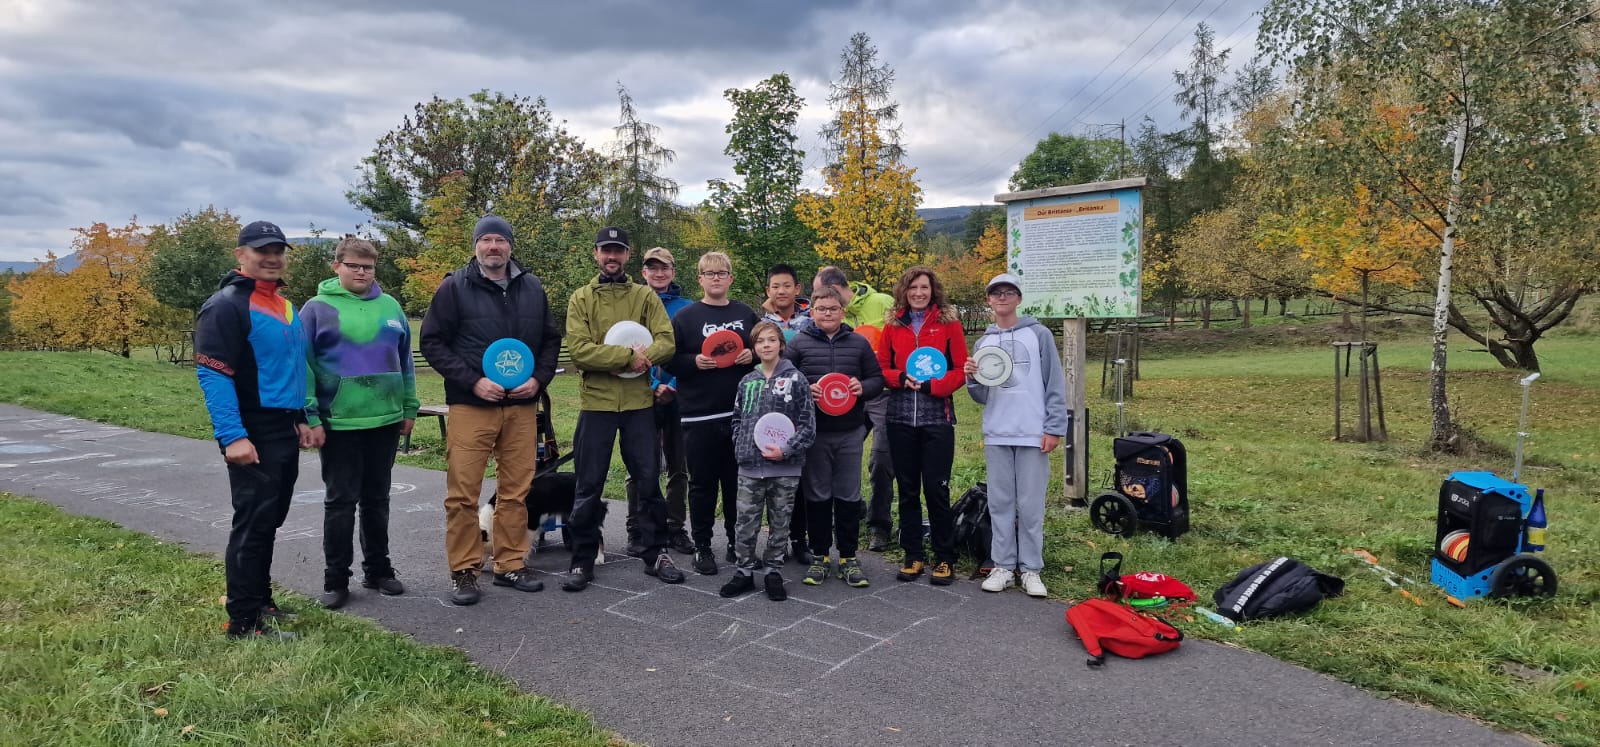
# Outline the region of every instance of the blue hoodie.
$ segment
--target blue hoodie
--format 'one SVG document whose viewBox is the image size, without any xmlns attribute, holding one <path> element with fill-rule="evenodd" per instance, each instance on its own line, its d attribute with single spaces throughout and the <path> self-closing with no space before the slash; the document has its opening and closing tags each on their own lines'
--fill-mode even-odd
<svg viewBox="0 0 1600 747">
<path fill-rule="evenodd" d="M 694 303 L 681 295 L 681 288 L 676 282 L 672 282 L 666 290 L 657 293 L 670 319 L 683 309 Z M 662 383 L 677 389 L 677 378 L 659 366 L 652 366 L 650 370 L 652 392 Z"/>
</svg>

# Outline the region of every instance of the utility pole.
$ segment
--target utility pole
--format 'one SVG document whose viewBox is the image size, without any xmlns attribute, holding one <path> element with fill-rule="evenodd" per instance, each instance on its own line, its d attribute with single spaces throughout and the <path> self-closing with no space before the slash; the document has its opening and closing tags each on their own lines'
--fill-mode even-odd
<svg viewBox="0 0 1600 747">
<path fill-rule="evenodd" d="M 1084 123 L 1087 127 L 1102 128 L 1116 128 L 1119 132 L 1119 148 L 1117 156 L 1117 170 L 1116 179 L 1124 178 L 1126 146 L 1126 123 L 1123 119 L 1116 123 Z M 1100 136 L 1097 131 L 1096 137 Z"/>
</svg>

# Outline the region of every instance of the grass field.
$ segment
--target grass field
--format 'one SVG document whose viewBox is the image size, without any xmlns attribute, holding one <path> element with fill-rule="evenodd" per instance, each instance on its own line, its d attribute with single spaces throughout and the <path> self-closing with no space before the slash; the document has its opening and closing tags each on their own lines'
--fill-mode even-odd
<svg viewBox="0 0 1600 747">
<path fill-rule="evenodd" d="M 513 682 L 474 666 L 455 648 L 420 645 L 362 618 L 325 612 L 298 598 L 296 607 L 305 619 L 293 625 L 306 635 L 292 644 L 226 641 L 218 628 L 222 565 L 100 520 L 70 516 L 42 503 L 0 492 L 0 651 L 0 721 L 0 745 L 292 744 L 297 745 L 621 745 L 623 741 L 596 727 L 585 714 L 521 692 Z"/>
<path fill-rule="evenodd" d="M 1189 448 L 1194 529 L 1174 544 L 1144 536 L 1125 541 L 1093 531 L 1085 514 L 1054 503 L 1047 518 L 1046 581 L 1056 596 L 1078 600 L 1091 594 L 1099 553 L 1116 549 L 1128 556 L 1127 569 L 1168 572 L 1206 595 L 1243 568 L 1284 553 L 1347 580 L 1346 594 L 1301 617 L 1247 625 L 1242 632 L 1179 620 L 1188 633 L 1250 647 L 1333 675 L 1373 691 L 1431 704 L 1562 744 L 1600 745 L 1600 615 L 1593 606 L 1600 594 L 1594 550 L 1600 538 L 1600 339 L 1583 335 L 1549 338 L 1539 344 L 1546 371 L 1536 387 L 1524 482 L 1546 488 L 1550 521 L 1548 558 L 1560 576 L 1561 591 L 1553 600 L 1469 601 L 1467 609 L 1453 608 L 1427 580 L 1438 483 L 1454 469 L 1488 469 L 1509 476 L 1519 402 L 1518 373 L 1501 370 L 1486 356 L 1452 348 L 1450 395 L 1457 419 L 1487 444 L 1476 457 L 1439 457 L 1420 450 L 1427 431 L 1427 342 L 1400 329 L 1381 348 L 1391 442 L 1376 445 L 1332 442 L 1331 353 L 1326 346 L 1301 344 L 1295 333 L 1232 343 L 1227 334 L 1204 333 L 1201 344 L 1152 334 L 1129 416 L 1136 426 L 1178 434 Z M 9 353 L 0 358 L 0 400 L 137 427 L 204 438 L 210 435 L 191 371 L 101 355 Z M 954 494 L 983 478 L 977 406 L 958 394 L 958 442 L 952 484 Z M 1401 597 L 1343 550 L 1365 548 L 1386 565 L 1420 581 L 1420 607 Z M 1108 466 L 1112 405 L 1091 395 L 1093 476 L 1098 485 Z M 563 375 L 553 384 L 558 432 L 567 444 L 574 422 L 575 378 Z M 401 461 L 438 468 L 437 433 L 431 422 L 419 426 L 415 442 L 426 450 Z M 425 374 L 419 383 L 424 401 L 442 401 L 438 378 Z M 607 492 L 620 496 L 620 479 Z"/>
</svg>

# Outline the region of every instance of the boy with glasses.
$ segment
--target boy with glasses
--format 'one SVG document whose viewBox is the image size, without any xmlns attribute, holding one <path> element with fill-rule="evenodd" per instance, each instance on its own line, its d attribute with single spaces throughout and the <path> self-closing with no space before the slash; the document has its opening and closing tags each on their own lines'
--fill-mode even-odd
<svg viewBox="0 0 1600 747">
<path fill-rule="evenodd" d="M 719 570 L 710 544 L 720 489 L 727 542 L 726 560 L 733 563 L 738 469 L 733 445 L 734 398 L 741 379 L 754 368 L 750 334 L 758 319 L 751 307 L 727 297 L 733 281 L 730 258 L 722 252 L 710 252 L 698 259 L 699 282 L 704 292 L 703 299 L 682 310 L 671 320 L 677 349 L 666 369 L 678 377 L 678 396 L 688 464 L 691 538 L 695 546 L 693 569 L 703 575 L 715 575 Z M 716 360 L 702 353 L 704 339 L 724 329 L 738 334 L 743 348 L 732 364 L 720 368 Z"/>
<path fill-rule="evenodd" d="M 352 538 L 359 508 L 359 539 L 363 555 L 363 587 L 391 596 L 405 592 L 390 562 L 388 535 L 391 475 L 399 438 L 411 432 L 419 405 L 415 387 L 409 322 L 397 300 L 382 291 L 375 277 L 378 250 L 371 241 L 348 235 L 335 247 L 334 276 L 320 283 L 317 294 L 301 309 L 313 386 L 306 404 L 310 427 L 325 437 L 321 454 L 322 476 L 325 487 L 323 544 L 325 560 L 324 592 L 318 600 L 325 608 L 336 609 L 346 605 L 353 557 Z"/>
</svg>

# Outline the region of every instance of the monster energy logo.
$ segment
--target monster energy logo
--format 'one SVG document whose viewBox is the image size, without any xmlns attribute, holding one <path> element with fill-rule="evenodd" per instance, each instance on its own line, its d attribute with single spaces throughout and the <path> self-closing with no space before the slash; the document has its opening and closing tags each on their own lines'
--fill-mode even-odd
<svg viewBox="0 0 1600 747">
<path fill-rule="evenodd" d="M 754 411 L 756 407 L 760 396 L 765 385 L 765 381 L 758 379 L 752 379 L 742 383 L 744 404 L 742 409 L 746 414 Z"/>
</svg>

